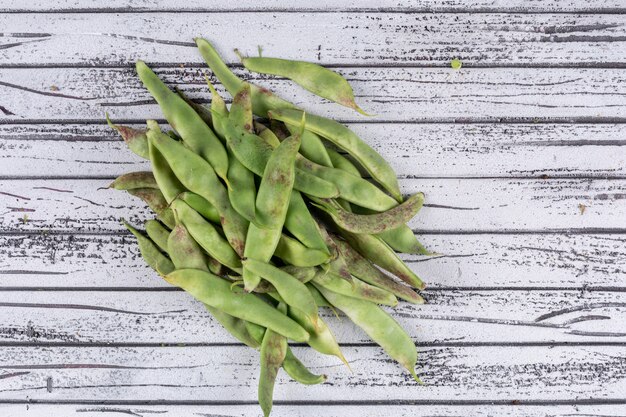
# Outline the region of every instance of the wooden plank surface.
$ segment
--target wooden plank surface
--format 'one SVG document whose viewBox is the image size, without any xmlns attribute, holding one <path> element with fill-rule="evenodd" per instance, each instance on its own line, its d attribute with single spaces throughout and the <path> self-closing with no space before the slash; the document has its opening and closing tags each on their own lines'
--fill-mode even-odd
<svg viewBox="0 0 626 417">
<path fill-rule="evenodd" d="M 545 417 L 548 410 L 550 417 L 623 417 L 623 413 L 615 405 L 562 405 L 547 407 L 543 405 L 522 405 L 515 403 L 496 405 L 433 405 L 429 404 L 403 405 L 379 405 L 367 403 L 356 405 L 343 405 L 323 403 L 305 404 L 287 404 L 280 402 L 273 405 L 272 416 L 307 417 L 319 412 L 328 417 L 343 417 L 347 416 L 372 417 L 394 416 L 399 417 L 427 416 L 450 417 L 494 417 Z M 39 403 L 0 405 L 0 412 L 7 417 L 48 417 L 53 416 L 71 417 L 124 417 L 128 415 L 146 417 L 154 415 L 169 417 L 189 416 L 232 417 L 245 417 L 258 414 L 258 406 L 233 404 L 223 405 L 212 404 L 202 405 L 155 405 L 143 404 L 127 405 L 59 404 L 40 404 Z"/>
<path fill-rule="evenodd" d="M 445 234 L 421 235 L 420 239 L 429 249 L 445 255 L 431 257 L 403 256 L 410 267 L 427 281 L 430 288 L 544 288 L 596 289 L 603 288 L 620 290 L 626 287 L 626 237 L 622 234 L 567 234 L 555 233 L 491 234 Z M 37 232 L 33 234 L 14 233 L 0 236 L 0 284 L 2 288 L 63 288 L 70 289 L 78 287 L 117 288 L 169 287 L 157 277 L 140 258 L 135 240 L 129 235 L 54 234 Z"/>
<path fill-rule="evenodd" d="M 392 121 L 405 123 L 409 121 L 490 121 L 536 119 L 555 118 L 569 121 L 580 119 L 622 120 L 626 114 L 626 75 L 622 69 L 498 68 L 463 69 L 457 71 L 447 68 L 338 68 L 352 83 L 360 105 L 377 116 L 366 118 L 346 108 L 316 98 L 310 94 L 294 87 L 291 81 L 252 76 L 246 78 L 269 88 L 282 97 L 305 107 L 307 111 L 345 121 L 373 122 Z M 0 68 L 0 104 L 4 109 L 0 114 L 2 123 L 17 123 L 34 119 L 41 122 L 84 120 L 103 122 L 105 110 L 114 118 L 142 123 L 148 118 L 163 119 L 160 110 L 138 79 L 133 68 Z M 155 70 L 171 85 L 178 85 L 193 98 L 209 98 L 204 78 L 205 68 L 181 68 L 175 67 Z"/>
<path fill-rule="evenodd" d="M 563 343 L 626 342 L 626 330 L 623 326 L 626 315 L 626 293 L 622 291 L 556 290 L 429 290 L 424 293 L 427 304 L 415 306 L 404 302 L 394 309 L 388 309 L 418 345 L 436 344 L 484 344 Z M 201 304 L 182 291 L 88 291 L 0 291 L 0 342 L 4 344 L 16 343 L 87 344 L 238 344 L 208 313 Z M 323 316 L 341 344 L 371 344 L 370 340 L 343 316 L 340 320 L 326 309 Z"/>
<path fill-rule="evenodd" d="M 353 374 L 338 360 L 321 356 L 309 348 L 293 347 L 294 352 L 314 371 L 329 374 L 329 382 L 323 385 L 307 386 L 289 382 L 283 374 L 278 378 L 274 395 L 275 400 L 340 401 L 352 398 L 391 402 L 397 400 L 424 401 L 473 401 L 509 401 L 513 398 L 532 398 L 537 401 L 561 401 L 573 399 L 622 400 L 626 384 L 626 359 L 623 355 L 623 346 L 590 345 L 583 346 L 569 345 L 541 346 L 446 346 L 421 348 L 417 370 L 425 384 L 420 385 L 388 358 L 380 348 L 367 346 L 348 346 L 344 348 L 345 355 L 351 363 Z M 247 347 L 229 346 L 124 347 L 5 346 L 0 352 L 0 369 L 8 376 L 3 379 L 0 398 L 5 400 L 28 397 L 33 400 L 70 400 L 76 398 L 88 398 L 92 401 L 126 400 L 193 401 L 221 401 L 234 398 L 239 402 L 255 402 L 257 393 L 258 353 Z"/>
<path fill-rule="evenodd" d="M 256 46 L 261 45 L 268 56 L 278 54 L 285 58 L 309 60 L 326 64 L 391 65 L 448 66 L 453 58 L 460 58 L 468 65 L 561 65 L 575 62 L 579 65 L 623 65 L 626 61 L 624 52 L 625 28 L 622 14 L 554 14 L 408 13 L 305 12 L 289 13 L 273 12 L 247 13 L 150 13 L 132 14 L 100 13 L 6 14 L 0 15 L 4 46 L 0 54 L 3 63 L 11 65 L 124 65 L 137 59 L 167 64 L 200 63 L 201 59 L 193 42 L 193 37 L 202 36 L 218 41 L 218 47 L 228 62 L 238 62 L 232 49 L 239 47 L 246 53 L 256 53 Z"/>
<path fill-rule="evenodd" d="M 622 230 L 626 228 L 626 200 L 624 192 L 626 180 L 580 179 L 471 178 L 417 179 L 406 178 L 400 180 L 401 190 L 408 195 L 421 191 L 426 195 L 426 205 L 408 225 L 421 232 L 445 231 L 449 232 L 522 231 L 580 229 Z M 0 180 L 0 203 L 7 208 L 0 217 L 0 231 L 70 231 L 103 232 L 125 230 L 120 219 L 126 218 L 135 223 L 151 217 L 151 212 L 141 201 L 124 192 L 99 188 L 106 187 L 113 178 L 100 180 L 44 179 Z"/>
<path fill-rule="evenodd" d="M 240 1 L 235 4 L 217 1 L 189 0 L 182 3 L 177 0 L 112 0 L 99 4 L 86 0 L 61 0 L 51 3 L 44 0 L 25 0 L 1 5 L 0 11 L 8 12 L 25 11 L 50 12 L 82 12 L 87 11 L 100 12 L 110 10 L 118 12 L 173 11 L 228 11 L 237 10 L 254 12 L 265 11 L 315 11 L 319 12 L 354 11 L 403 11 L 458 12 L 477 11 L 518 12 L 608 12 L 615 13 L 624 9 L 624 4 L 618 0 L 599 0 L 591 3 L 580 0 L 415 0 L 305 0 L 287 4 L 283 1 L 275 0 Z"/>
<path fill-rule="evenodd" d="M 624 68 L 626 64 L 623 1 L 538 0 L 353 1 L 305 1 L 292 5 L 276 0 L 236 3 L 165 0 L 112 0 L 108 2 L 26 0 L 0 6 L 0 102 L 0 416 L 190 415 L 256 415 L 257 353 L 237 344 L 206 315 L 198 303 L 164 283 L 142 263 L 133 239 L 119 227 L 120 216 L 138 223 L 148 215 L 142 205 L 118 192 L 97 190 L 122 172 L 147 168 L 147 164 L 126 151 L 121 141 L 102 123 L 104 110 L 129 124 L 163 116 L 133 74 L 132 62 L 140 58 L 157 66 L 157 73 L 195 98 L 206 99 L 202 62 L 191 41 L 198 34 L 213 39 L 231 64 L 236 64 L 234 46 L 252 54 L 260 44 L 267 54 L 331 64 L 352 82 L 360 104 L 378 117 L 365 118 L 296 90 L 289 82 L 250 77 L 311 111 L 345 121 L 388 160 L 400 175 L 403 192 L 426 191 L 428 205 L 411 225 L 429 248 L 444 255 L 433 257 L 405 256 L 410 267 L 429 281 L 425 306 L 400 305 L 392 314 L 407 328 L 420 353 L 418 371 L 428 385 L 418 387 L 347 321 L 327 316 L 356 372 L 350 375 L 337 361 L 298 346 L 294 350 L 316 371 L 330 374 L 330 382 L 318 387 L 303 387 L 280 379 L 273 415 L 384 416 L 539 416 L 622 417 L 626 401 L 624 342 L 626 249 Z M 461 71 L 449 69 L 453 57 L 463 60 Z"/>
<path fill-rule="evenodd" d="M 569 176 L 596 177 L 626 177 L 626 124 L 433 124 L 353 123 L 349 126 L 386 158 L 400 176 L 441 177 Z M 115 131 L 101 124 L 0 124 L 0 148 L 1 152 L 0 176 L 7 177 L 29 176 L 33 177 L 114 176 L 127 172 L 149 169 L 149 163 L 130 153 Z M 132 125 L 139 128 L 143 125 Z"/>
</svg>

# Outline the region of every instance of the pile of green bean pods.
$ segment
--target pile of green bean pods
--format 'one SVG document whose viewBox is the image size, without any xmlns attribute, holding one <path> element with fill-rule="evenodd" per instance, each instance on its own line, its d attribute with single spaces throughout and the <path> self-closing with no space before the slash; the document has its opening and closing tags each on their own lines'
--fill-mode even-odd
<svg viewBox="0 0 626 417">
<path fill-rule="evenodd" d="M 289 342 L 306 344 L 320 353 L 335 356 L 349 366 L 332 332 L 320 314 L 322 308 L 342 312 L 417 380 L 414 368 L 418 357 L 414 343 L 404 330 L 381 306 L 397 306 L 398 298 L 417 305 L 424 302 L 418 291 L 425 287 L 421 279 L 399 258 L 398 253 L 428 254 L 406 223 L 421 209 L 425 197 L 421 192 L 403 199 L 393 168 L 373 149 L 342 123 L 310 114 L 264 88 L 246 82 L 233 73 L 208 41 L 196 38 L 197 47 L 216 78 L 233 97 L 229 108 L 207 77 L 210 106 L 195 103 L 178 90 L 173 91 L 142 61 L 136 62 L 137 75 L 158 104 L 172 131 L 164 132 L 154 120 L 147 121 L 147 129 L 140 130 L 107 122 L 120 133 L 130 150 L 151 163 L 152 171 L 128 173 L 117 178 L 109 187 L 125 191 L 143 200 L 155 213 L 155 218 L 144 223 L 145 234 L 124 223 L 137 239 L 142 258 L 167 282 L 181 288 L 200 301 L 219 323 L 239 341 L 260 351 L 259 403 L 266 417 L 270 413 L 275 380 L 281 368 L 299 384 L 320 384 L 327 376 L 314 374 L 290 351 Z M 260 57 L 242 58 L 243 66 L 251 71 L 283 77 L 322 97 L 365 114 L 355 102 L 352 88 L 341 75 L 312 63 Z"/>
</svg>

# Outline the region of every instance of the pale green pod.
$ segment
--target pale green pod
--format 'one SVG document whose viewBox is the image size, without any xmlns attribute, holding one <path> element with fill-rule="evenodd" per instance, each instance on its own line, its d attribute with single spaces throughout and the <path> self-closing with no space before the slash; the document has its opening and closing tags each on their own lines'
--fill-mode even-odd
<svg viewBox="0 0 626 417">
<path fill-rule="evenodd" d="M 371 174 L 372 178 L 382 185 L 398 202 L 402 202 L 402 195 L 400 191 L 396 175 L 391 167 L 385 160 L 385 159 L 349 129 L 341 124 L 332 120 L 318 116 L 311 115 L 307 115 L 306 129 L 315 133 L 328 140 L 347 152 L 362 166 Z M 299 110 L 284 109 L 270 111 L 269 116 L 285 123 L 297 124 L 302 116 L 303 112 Z"/>
</svg>

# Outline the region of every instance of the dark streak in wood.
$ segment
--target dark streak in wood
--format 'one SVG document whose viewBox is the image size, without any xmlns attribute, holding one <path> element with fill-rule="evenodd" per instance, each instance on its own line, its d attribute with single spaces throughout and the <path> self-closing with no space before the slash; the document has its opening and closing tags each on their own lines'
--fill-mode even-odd
<svg viewBox="0 0 626 417">
<path fill-rule="evenodd" d="M 68 95 L 65 94 L 38 90 L 6 82 L 0 80 L 0 86 L 2 86 L 40 95 L 56 97 L 69 99 L 85 101 L 95 100 L 99 97 L 83 97 Z"/>
<path fill-rule="evenodd" d="M 0 380 L 24 375 L 30 374 L 29 370 L 24 372 L 18 372 L 10 373 L 0 374 Z"/>
<path fill-rule="evenodd" d="M 52 304 L 30 303 L 18 303 L 0 302 L 0 308 L 4 307 L 13 308 L 39 308 L 50 309 L 87 310 L 108 312 L 137 315 L 157 315 L 171 313 L 182 313 L 187 310 L 177 310 L 157 312 L 142 312 L 123 310 L 107 307 L 86 305 L 74 304 Z"/>
</svg>

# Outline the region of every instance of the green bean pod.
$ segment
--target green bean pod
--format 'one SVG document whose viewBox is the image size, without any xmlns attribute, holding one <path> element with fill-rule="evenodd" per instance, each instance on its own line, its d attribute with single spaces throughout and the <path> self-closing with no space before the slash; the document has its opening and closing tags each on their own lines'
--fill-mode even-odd
<svg viewBox="0 0 626 417">
<path fill-rule="evenodd" d="M 424 201 L 424 197 L 423 193 L 416 193 L 401 204 L 384 212 L 372 214 L 356 214 L 346 211 L 334 201 L 329 199 L 319 199 L 315 198 L 313 204 L 330 215 L 336 224 L 345 230 L 355 233 L 377 234 L 397 228 L 406 223 L 414 217 L 421 208 Z"/>
<path fill-rule="evenodd" d="M 402 253 L 425 255 L 433 255 L 433 253 L 426 249 L 417 239 L 414 233 L 408 225 L 402 225 L 396 228 L 382 232 L 377 234 L 383 241 L 395 250 Z"/>
<path fill-rule="evenodd" d="M 160 188 L 157 184 L 153 174 L 149 171 L 140 171 L 138 172 L 133 172 L 121 175 L 114 180 L 107 188 L 112 188 L 118 190 L 126 190 L 140 188 Z"/>
<path fill-rule="evenodd" d="M 183 201 L 178 199 L 173 201 L 171 206 L 178 218 L 185 226 L 195 241 L 216 260 L 234 271 L 241 271 L 242 264 L 238 255 L 225 239 L 221 235 L 212 224 L 207 221 L 187 204 Z"/>
<path fill-rule="evenodd" d="M 211 113 L 210 109 L 203 105 L 195 102 L 189 98 L 186 94 L 177 87 L 174 88 L 176 92 L 198 115 L 204 121 L 206 125 L 213 128 Z"/>
<path fill-rule="evenodd" d="M 328 252 L 326 245 L 316 222 L 312 216 L 302 196 L 298 190 L 293 190 L 291 196 L 284 226 L 288 231 L 307 247 Z M 270 130 L 259 124 L 261 134 L 266 135 L 265 142 L 274 148 L 278 146 L 280 142 Z"/>
<path fill-rule="evenodd" d="M 356 104 L 352 88 L 346 79 L 338 73 L 313 63 L 304 61 L 290 60 L 277 58 L 257 57 L 244 57 L 240 56 L 241 61 L 245 68 L 253 72 L 274 75 L 290 79 L 305 89 L 321 97 L 355 110 L 361 114 L 370 116 Z"/>
<path fill-rule="evenodd" d="M 229 165 L 228 174 L 229 182 L 228 193 L 232 206 L 236 210 L 248 221 L 255 221 L 255 213 L 256 187 L 254 179 L 254 174 L 250 171 L 235 157 L 233 153 L 229 149 Z M 250 100 L 250 87 L 248 83 L 244 83 L 234 98 L 228 118 L 233 124 L 247 131 L 251 131 L 252 127 L 252 116 Z M 224 128 L 221 122 L 221 118 L 217 118 L 215 123 L 220 126 L 220 131 Z M 220 110 L 219 105 L 216 110 Z"/>
<path fill-rule="evenodd" d="M 159 221 L 155 220 L 147 220 L 144 226 L 149 238 L 159 247 L 162 251 L 167 252 L 167 241 L 170 233 Z"/>
<path fill-rule="evenodd" d="M 207 40 L 200 38 L 195 38 L 196 43 L 202 56 L 219 81 L 221 82 L 229 93 L 234 96 L 241 86 L 243 81 L 233 73 L 223 61 L 213 46 Z M 268 110 L 280 108 L 296 108 L 293 104 L 275 95 L 270 91 L 264 88 L 251 84 L 252 109 L 254 114 L 261 116 L 266 117 Z"/>
<path fill-rule="evenodd" d="M 332 166 L 336 168 L 358 177 L 361 177 L 361 173 L 359 170 L 352 162 L 335 150 L 331 148 L 327 148 L 327 152 L 332 163 Z"/>
<path fill-rule="evenodd" d="M 241 257 L 243 253 L 247 230 L 248 222 L 232 208 L 225 188 L 217 177 L 210 164 L 202 158 L 181 144 L 172 140 L 161 133 L 149 130 L 148 134 L 149 140 L 165 158 L 175 175 L 187 189 L 202 196 L 216 208 L 220 214 L 220 220 L 227 238 L 230 244 Z"/>
<path fill-rule="evenodd" d="M 171 284 L 182 288 L 200 301 L 223 311 L 231 315 L 273 330 L 282 335 L 297 342 L 306 342 L 309 338 L 308 333 L 299 325 L 251 293 L 236 293 L 231 290 L 231 284 L 227 281 L 210 273 L 194 269 L 179 269 L 169 274 L 164 278 Z"/>
<path fill-rule="evenodd" d="M 351 233 L 343 230 L 339 230 L 340 233 L 348 243 L 362 255 L 370 261 L 395 275 L 408 284 L 420 290 L 424 289 L 425 285 L 421 279 L 408 267 L 386 243 L 379 238 L 373 235 Z"/>
<path fill-rule="evenodd" d="M 274 255 L 290 265 L 301 267 L 311 267 L 325 264 L 331 260 L 331 256 L 328 252 L 317 249 L 312 249 L 305 246 L 297 240 L 290 237 L 284 234 L 280 235 L 280 236 L 274 252 Z M 252 223 L 250 227 L 254 226 Z"/>
<path fill-rule="evenodd" d="M 412 376 L 419 382 L 419 380 L 414 370 L 417 359 L 417 353 L 415 345 L 411 339 L 397 322 L 388 314 L 383 310 L 371 302 L 345 296 L 326 289 L 320 285 L 316 285 L 322 294 L 335 306 L 344 312 L 355 324 L 363 329 L 373 341 L 380 345 L 390 357 L 398 362 L 409 371 Z"/>
<path fill-rule="evenodd" d="M 226 135 L 228 146 L 240 162 L 251 171 L 258 176 L 262 176 L 268 161 L 273 151 L 274 147 L 267 143 L 261 138 L 237 128 L 230 122 L 224 122 L 226 127 Z M 330 198 L 337 197 L 339 193 L 336 185 L 322 179 L 300 169 L 296 169 L 295 173 L 294 188 L 309 195 L 324 198 Z M 214 120 L 218 117 L 214 114 Z"/>
<path fill-rule="evenodd" d="M 294 354 L 288 347 L 282 367 L 290 377 L 301 384 L 308 385 L 314 385 L 322 383 L 327 379 L 326 375 L 319 375 L 313 374 Z"/>
<path fill-rule="evenodd" d="M 308 248 L 320 250 L 330 254 L 317 224 L 310 212 L 300 192 L 294 190 L 291 195 L 284 226 L 288 231 Z"/>
<path fill-rule="evenodd" d="M 326 375 L 316 375 L 309 371 L 306 367 L 293 353 L 288 346 L 285 358 L 283 362 L 283 368 L 290 377 L 301 384 L 308 385 L 313 385 L 321 383 L 326 380 Z M 255 340 L 260 348 L 266 329 L 265 328 L 249 322 L 245 322 L 245 324 L 247 331 Z"/>
<path fill-rule="evenodd" d="M 326 147 L 318 135 L 306 129 L 302 134 L 302 144 L 300 150 L 301 154 L 308 159 L 316 163 L 324 166 L 333 167 L 333 165 L 329 155 L 328 155 Z M 291 134 L 293 134 L 298 131 L 298 126 L 291 124 L 284 124 Z"/>
<path fill-rule="evenodd" d="M 285 272 L 297 279 L 302 283 L 306 283 L 312 280 L 315 276 L 317 272 L 317 268 L 313 267 L 300 267 L 292 265 L 281 266 L 280 269 Z"/>
<path fill-rule="evenodd" d="M 224 147 L 211 129 L 192 108 L 179 96 L 170 90 L 143 61 L 137 61 L 136 66 L 137 72 L 144 85 L 156 100 L 169 123 L 181 136 L 186 144 L 195 152 L 207 160 L 214 169 L 218 176 L 227 181 L 228 158 Z"/>
<path fill-rule="evenodd" d="M 150 208 L 154 212 L 157 214 L 158 219 L 162 221 L 166 226 L 170 228 L 174 227 L 174 219 L 173 214 L 165 198 L 159 189 L 151 188 L 140 188 L 134 189 L 127 190 L 128 193 L 143 200 Z"/>
<path fill-rule="evenodd" d="M 219 213 L 215 207 L 203 197 L 199 195 L 192 192 L 184 192 L 179 195 L 178 198 L 188 204 L 192 208 L 206 219 L 215 224 L 220 224 L 220 217 Z"/>
<path fill-rule="evenodd" d="M 339 169 L 326 167 L 315 163 L 299 155 L 296 161 L 296 166 L 302 170 L 329 182 L 335 185 L 339 191 L 339 197 L 350 202 L 373 210 L 380 211 L 388 210 L 398 205 L 395 199 L 386 194 L 378 187 L 367 180 L 350 174 Z"/>
<path fill-rule="evenodd" d="M 146 134 L 146 130 L 135 129 L 127 126 L 117 125 L 113 124 L 109 117 L 108 113 L 105 114 L 108 126 L 115 130 L 117 130 L 129 149 L 134 153 L 144 159 L 149 159 L 148 147 L 148 143 Z"/>
<path fill-rule="evenodd" d="M 338 357 L 349 369 L 350 367 L 339 346 L 331 330 L 320 317 L 316 323 L 314 323 L 299 309 L 290 307 L 288 315 L 309 332 L 310 337 L 307 343 L 315 350 L 321 353 Z"/>
<path fill-rule="evenodd" d="M 163 155 L 157 150 L 153 144 L 149 141 L 149 151 L 150 159 L 155 179 L 167 202 L 170 203 L 180 194 L 185 191 L 185 188 L 178 179 L 170 167 Z M 150 130 L 154 128 L 158 130 L 158 125 L 149 121 Z"/>
<path fill-rule="evenodd" d="M 313 279 L 313 283 L 323 287 L 330 291 L 347 296 L 380 304 L 395 307 L 398 303 L 397 299 L 391 292 L 365 283 L 357 279 L 353 279 L 352 284 L 341 278 L 332 272 L 320 273 Z"/>
<path fill-rule="evenodd" d="M 433 253 L 427 250 L 417 239 L 411 228 L 407 224 L 375 234 L 379 237 L 392 248 L 396 251 L 401 253 L 405 253 L 425 255 L 433 255 Z M 370 209 L 362 207 L 358 205 L 351 206 L 352 211 L 359 214 L 375 214 L 379 211 L 374 211 Z"/>
<path fill-rule="evenodd" d="M 409 287 L 394 280 L 372 264 L 355 250 L 346 242 L 337 238 L 333 238 L 339 250 L 346 262 L 351 274 L 363 281 L 376 287 L 389 291 L 397 297 L 409 302 L 416 304 L 424 304 L 423 298 Z"/>
<path fill-rule="evenodd" d="M 400 191 L 396 175 L 390 165 L 373 149 L 363 141 L 353 132 L 349 129 L 341 124 L 332 120 L 317 116 L 307 116 L 306 128 L 311 131 L 325 138 L 347 152 L 353 157 L 371 174 L 373 178 L 387 190 L 398 202 L 402 202 L 402 195 Z M 269 112 L 270 118 L 274 118 L 286 123 L 297 124 L 302 116 L 303 112 L 299 110 L 285 109 L 278 109 Z"/>
<path fill-rule="evenodd" d="M 171 260 L 166 257 L 154 243 L 125 221 L 123 223 L 128 230 L 136 237 L 141 255 L 148 265 L 158 273 L 163 276 L 164 276 L 174 271 L 174 265 Z"/>
<path fill-rule="evenodd" d="M 295 160 L 300 144 L 300 138 L 297 134 L 282 142 L 272 153 L 268 161 L 258 190 L 256 204 L 256 222 L 251 224 L 248 231 L 247 242 L 244 252 L 244 257 L 264 262 L 269 262 L 279 241 L 286 216 L 295 176 Z M 258 284 L 261 278 L 244 267 L 243 277 L 246 291 L 252 291 Z"/>
<path fill-rule="evenodd" d="M 207 264 L 207 259 L 200 248 L 191 235 L 182 224 L 177 224 L 171 233 L 168 239 L 168 251 L 176 268 L 181 269 L 188 268 L 197 269 L 208 273 Z M 204 304 L 206 309 L 217 319 L 220 324 L 236 338 L 248 346 L 257 347 L 256 340 L 249 334 L 244 321 L 238 318 L 232 316 L 210 305 Z"/>
<path fill-rule="evenodd" d="M 277 147 L 280 143 L 280 141 L 273 131 L 266 126 L 260 123 L 255 121 L 254 125 L 257 136 L 263 139 L 264 142 L 268 144 L 273 148 Z"/>
<path fill-rule="evenodd" d="M 242 262 L 244 267 L 272 284 L 285 302 L 291 307 L 295 308 L 302 311 L 310 321 L 316 325 L 318 321 L 318 312 L 317 305 L 303 282 L 292 276 L 288 273 L 276 267 L 264 262 L 257 261 L 253 259 L 247 259 Z"/>
<path fill-rule="evenodd" d="M 260 354 L 261 358 L 260 363 L 260 372 L 258 390 L 258 400 L 265 417 L 269 417 L 272 408 L 273 398 L 273 392 L 276 378 L 279 370 L 283 365 L 287 352 L 288 346 L 286 338 L 268 328 L 263 337 L 261 345 Z M 276 308 L 285 315 L 287 307 L 280 302 Z"/>
</svg>

